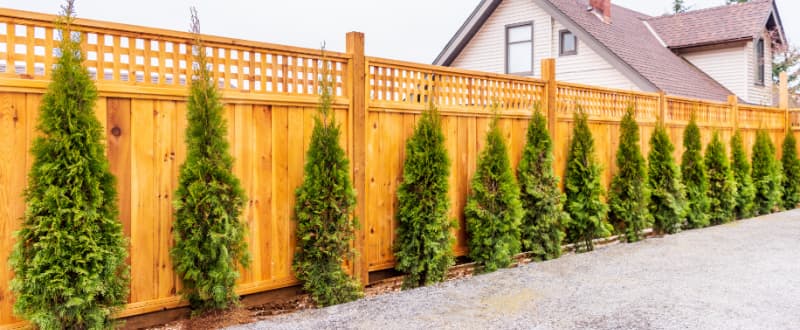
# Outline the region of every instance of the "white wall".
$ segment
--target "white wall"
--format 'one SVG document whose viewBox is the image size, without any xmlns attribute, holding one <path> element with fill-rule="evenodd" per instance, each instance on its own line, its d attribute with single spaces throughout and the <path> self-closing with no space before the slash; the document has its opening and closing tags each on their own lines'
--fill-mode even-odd
<svg viewBox="0 0 800 330">
<path fill-rule="evenodd" d="M 682 54 L 684 58 L 727 88 L 740 97 L 746 100 L 749 89 L 748 81 L 742 72 L 748 70 L 748 51 L 744 45 L 739 44 L 728 48 L 709 50 L 705 50 Z"/>
<path fill-rule="evenodd" d="M 764 30 L 765 50 L 765 71 L 764 86 L 756 85 L 756 59 L 755 42 L 748 42 L 746 46 L 746 53 L 748 57 L 747 66 L 746 78 L 748 89 L 747 96 L 742 98 L 749 103 L 764 105 L 770 105 L 774 102 L 773 98 L 772 63 L 772 56 L 771 41 L 768 34 Z"/>
<path fill-rule="evenodd" d="M 500 73 L 505 73 L 505 25 L 533 21 L 534 37 L 534 77 L 541 77 L 540 63 L 543 58 L 556 58 L 556 80 L 593 85 L 612 88 L 635 90 L 640 90 L 636 85 L 586 45 L 578 40 L 578 55 L 559 57 L 558 33 L 564 27 L 559 23 L 554 21 L 545 11 L 529 0 L 505 0 L 496 9 L 453 62 L 451 66 L 461 68 Z"/>
</svg>

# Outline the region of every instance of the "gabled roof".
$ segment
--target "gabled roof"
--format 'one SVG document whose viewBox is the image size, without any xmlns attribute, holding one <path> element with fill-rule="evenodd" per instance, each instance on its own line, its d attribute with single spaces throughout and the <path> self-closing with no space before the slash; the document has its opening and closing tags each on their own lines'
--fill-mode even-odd
<svg viewBox="0 0 800 330">
<path fill-rule="evenodd" d="M 650 91 L 660 90 L 672 95 L 723 101 L 733 93 L 718 82 L 664 46 L 649 24 L 653 17 L 619 6 L 612 4 L 611 17 L 612 24 L 606 24 L 595 13 L 586 11 L 588 0 L 532 0 L 576 35 L 579 39 L 616 67 L 643 90 Z M 483 0 L 433 63 L 440 65 L 450 65 L 496 8 L 502 0 Z M 781 20 L 774 9 L 773 0 L 754 0 L 759 4 L 765 1 L 773 7 L 764 18 L 762 28 L 768 24 L 767 18 L 773 17 L 778 27 Z"/>
<path fill-rule="evenodd" d="M 673 15 L 668 15 L 651 18 L 646 20 L 653 28 L 668 47 L 672 49 L 708 45 L 743 40 L 751 40 L 761 35 L 765 26 L 773 25 L 781 36 L 776 42 L 785 44 L 784 32 L 773 0 L 751 0 L 750 2 L 723 6 L 699 10 Z"/>
</svg>

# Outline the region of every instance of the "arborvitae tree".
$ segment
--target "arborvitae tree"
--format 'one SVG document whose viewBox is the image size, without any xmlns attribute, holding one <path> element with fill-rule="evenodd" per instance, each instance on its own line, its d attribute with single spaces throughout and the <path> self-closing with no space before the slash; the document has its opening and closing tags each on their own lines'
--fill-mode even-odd
<svg viewBox="0 0 800 330">
<path fill-rule="evenodd" d="M 796 208 L 800 200 L 800 159 L 798 159 L 796 145 L 796 140 L 792 131 L 793 130 L 788 130 L 783 142 L 783 152 L 781 161 L 783 172 L 783 190 L 783 208 L 790 210 Z"/>
<path fill-rule="evenodd" d="M 322 306 L 328 306 L 356 300 L 362 296 L 362 288 L 358 281 L 350 277 L 342 266 L 346 257 L 352 257 L 355 252 L 351 245 L 358 224 L 352 213 L 356 203 L 356 193 L 350 181 L 349 163 L 345 152 L 340 145 L 340 125 L 336 123 L 332 109 L 332 94 L 333 88 L 329 72 L 329 64 L 326 62 L 321 81 L 321 96 L 304 168 L 304 179 L 302 184 L 296 191 L 295 218 L 297 222 L 297 249 L 293 262 L 293 268 L 305 291 L 309 292 L 316 303 Z"/>
<path fill-rule="evenodd" d="M 690 229 L 695 228 L 702 228 L 709 225 L 709 219 L 708 214 L 709 206 L 709 202 L 707 197 L 708 183 L 705 166 L 701 152 L 701 141 L 700 130 L 693 117 L 689 124 L 685 129 L 683 142 L 684 148 L 681 165 L 682 175 L 683 182 L 686 188 L 688 203 L 685 227 Z"/>
<path fill-rule="evenodd" d="M 398 201 L 399 207 L 398 218 L 397 241 L 395 247 L 396 269 L 408 274 L 404 282 L 404 287 L 409 288 L 431 284 L 445 280 L 448 268 L 455 263 L 452 253 L 452 245 L 454 241 L 451 231 L 455 226 L 455 222 L 449 217 L 449 195 L 448 197 L 450 165 L 438 110 L 434 104 L 430 102 L 428 110 L 424 111 L 411 138 L 406 143 L 406 155 L 403 171 L 403 181 L 398 189 Z"/>
<path fill-rule="evenodd" d="M 509 266 L 512 261 L 512 257 L 521 251 L 520 236 L 520 225 L 524 213 L 519 198 L 519 188 L 514 178 L 507 152 L 507 148 L 497 124 L 498 116 L 495 114 L 486 137 L 486 146 L 479 156 L 477 168 L 471 183 L 471 190 L 465 210 L 466 221 L 469 238 L 469 257 L 484 267 L 485 273 Z"/>
<path fill-rule="evenodd" d="M 525 214 L 522 221 L 521 234 L 523 251 L 531 251 L 533 260 L 547 260 L 557 258 L 561 255 L 562 248 L 561 243 L 564 237 L 563 227 L 569 219 L 568 215 L 563 209 L 564 196 L 559 187 L 559 179 L 554 173 L 552 165 L 553 161 L 552 142 L 547 127 L 546 118 L 537 108 L 529 124 L 527 134 L 527 141 L 517 171 L 517 176 L 520 187 L 520 198 Z"/>
<path fill-rule="evenodd" d="M 680 171 L 672 156 L 674 147 L 663 124 L 658 124 L 653 133 L 650 140 L 650 151 L 648 157 L 648 184 L 650 192 L 649 210 L 654 220 L 653 229 L 657 234 L 672 234 L 678 231 L 685 215 L 687 204 L 684 187 L 680 179 Z"/>
<path fill-rule="evenodd" d="M 115 181 L 104 154 L 102 126 L 95 117 L 94 110 L 97 92 L 88 72 L 82 65 L 83 58 L 78 41 L 72 36 L 73 2 L 68 0 L 58 21 L 62 39 L 59 46 L 62 53 L 52 74 L 52 80 L 41 102 L 38 128 L 40 136 L 35 139 L 31 152 L 34 158 L 25 195 L 27 209 L 10 260 L 10 265 L 15 275 L 10 284 L 15 299 L 14 312 L 33 323 L 38 329 L 94 329 L 113 328 L 112 315 L 127 301 L 128 287 L 128 275 L 126 243 L 118 216 Z"/>
<path fill-rule="evenodd" d="M 776 170 L 779 164 L 775 157 L 774 146 L 767 132 L 760 129 L 757 133 L 756 140 L 752 152 L 752 170 L 751 175 L 755 191 L 754 206 L 756 214 L 763 215 L 771 213 L 780 200 L 780 174 Z"/>
<path fill-rule="evenodd" d="M 238 297 L 234 290 L 235 283 L 239 275 L 237 263 L 247 267 L 250 261 L 245 238 L 246 225 L 239 218 L 246 197 L 238 179 L 232 172 L 233 161 L 226 138 L 227 132 L 220 95 L 212 78 L 205 52 L 199 36 L 199 21 L 196 10 L 192 7 L 192 25 L 196 40 L 193 50 L 195 64 L 187 107 L 187 122 L 186 135 L 187 154 L 185 162 L 180 167 L 179 184 L 175 194 L 174 246 L 171 252 L 174 267 L 182 283 L 182 296 L 189 301 L 192 310 L 199 311 L 227 308 L 238 303 Z"/>
<path fill-rule="evenodd" d="M 639 142 L 639 128 L 635 120 L 635 115 L 633 107 L 629 107 L 621 122 L 620 144 L 616 156 L 616 163 L 618 170 L 612 181 L 609 193 L 609 220 L 624 237 L 627 242 L 634 242 L 641 239 L 641 232 L 650 224 L 650 215 L 648 210 L 649 192 L 646 185 L 647 170 L 645 160 L 641 153 Z"/>
<path fill-rule="evenodd" d="M 728 161 L 724 144 L 720 138 L 718 132 L 714 132 L 712 140 L 707 147 L 704 159 L 708 177 L 708 187 L 707 194 L 709 202 L 709 216 L 711 225 L 717 225 L 729 222 L 734 219 L 734 211 L 736 204 L 736 185 Z"/>
<path fill-rule="evenodd" d="M 754 206 L 755 190 L 751 176 L 750 169 L 750 165 L 745 152 L 741 134 L 737 131 L 734 135 L 731 141 L 732 160 L 731 163 L 732 170 L 737 189 L 736 198 L 736 205 L 734 210 L 735 216 L 739 219 L 748 218 L 752 216 Z"/>
<path fill-rule="evenodd" d="M 568 156 L 565 177 L 566 203 L 565 208 L 570 217 L 567 228 L 567 237 L 569 241 L 576 244 L 577 250 L 588 251 L 594 250 L 593 239 L 609 236 L 614 228 L 606 220 L 608 208 L 601 199 L 604 192 L 600 180 L 602 169 L 595 159 L 594 152 L 594 141 L 588 125 L 588 115 L 579 108 L 574 117 L 575 121 L 572 139 Z"/>
</svg>

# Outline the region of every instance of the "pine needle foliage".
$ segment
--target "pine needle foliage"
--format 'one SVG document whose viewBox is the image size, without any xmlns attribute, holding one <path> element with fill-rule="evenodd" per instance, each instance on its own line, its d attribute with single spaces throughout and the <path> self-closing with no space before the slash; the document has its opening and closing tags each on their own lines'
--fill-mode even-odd
<svg viewBox="0 0 800 330">
<path fill-rule="evenodd" d="M 293 262 L 293 268 L 305 291 L 309 292 L 313 300 L 320 306 L 328 306 L 356 300 L 362 296 L 362 288 L 358 281 L 350 277 L 342 266 L 346 258 L 353 256 L 355 252 L 351 245 L 358 223 L 352 214 L 356 204 L 356 193 L 350 180 L 349 163 L 344 150 L 339 144 L 341 131 L 340 126 L 335 120 L 332 109 L 333 89 L 329 71 L 329 62 L 325 61 L 321 83 L 320 102 L 316 116 L 309 147 L 307 151 L 303 182 L 296 191 L 295 218 L 297 222 L 297 249 Z"/>
<path fill-rule="evenodd" d="M 232 172 L 233 158 L 230 154 L 226 124 L 219 92 L 212 78 L 204 48 L 199 36 L 199 21 L 196 10 L 192 8 L 192 25 L 196 38 L 193 49 L 195 66 L 187 107 L 187 124 L 185 139 L 187 147 L 187 158 L 180 168 L 179 183 L 175 193 L 174 208 L 174 246 L 171 252 L 174 268 L 182 283 L 182 294 L 195 313 L 217 309 L 225 309 L 238 304 L 238 297 L 234 290 L 236 280 L 240 276 L 236 265 L 249 266 L 249 257 L 245 235 L 246 225 L 239 219 L 246 197 L 238 179 Z"/>
<path fill-rule="evenodd" d="M 775 148 L 768 133 L 760 129 L 756 136 L 756 140 L 753 146 L 752 155 L 752 169 L 751 174 L 755 190 L 754 205 L 755 212 L 759 215 L 763 215 L 771 213 L 780 201 L 780 173 L 778 169 L 780 164 L 775 157 Z"/>
<path fill-rule="evenodd" d="M 616 163 L 618 170 L 612 181 L 609 193 L 609 219 L 626 241 L 635 242 L 642 239 L 641 232 L 651 223 L 651 216 L 648 209 L 649 193 L 647 186 L 647 167 L 639 145 L 639 127 L 635 120 L 635 113 L 632 105 L 627 110 L 621 122 L 620 144 L 616 156 Z"/>
<path fill-rule="evenodd" d="M 507 267 L 512 263 L 512 257 L 521 251 L 520 232 L 521 221 L 524 214 L 519 197 L 519 188 L 515 180 L 509 159 L 505 142 L 498 126 L 498 116 L 495 108 L 495 115 L 490 124 L 490 128 L 486 137 L 486 146 L 479 156 L 477 168 L 471 183 L 471 190 L 465 210 L 468 237 L 469 257 L 483 267 L 483 272 L 490 272 Z"/>
<path fill-rule="evenodd" d="M 553 146 L 547 127 L 546 117 L 539 111 L 537 107 L 529 124 L 527 132 L 527 139 L 517 171 L 517 176 L 520 187 L 520 199 L 525 212 L 522 222 L 521 230 L 522 250 L 531 252 L 533 260 L 542 261 L 560 257 L 562 250 L 561 244 L 565 234 L 562 230 L 569 219 L 568 214 L 563 210 L 564 196 L 559 187 L 559 180 L 553 170 Z"/>
<path fill-rule="evenodd" d="M 796 139 L 793 134 L 792 130 L 788 130 L 783 142 L 783 153 L 781 158 L 781 162 L 783 171 L 783 208 L 788 210 L 795 209 L 800 201 L 800 160 L 797 155 Z"/>
<path fill-rule="evenodd" d="M 707 147 L 704 159 L 707 172 L 708 182 L 708 186 L 707 195 L 709 203 L 709 220 L 712 225 L 717 225 L 729 222 L 733 220 L 736 203 L 736 187 L 732 172 L 727 159 L 726 148 L 720 137 L 718 132 L 714 132 L 712 139 Z"/>
<path fill-rule="evenodd" d="M 700 130 L 693 116 L 686 128 L 685 128 L 683 141 L 684 149 L 681 165 L 682 175 L 683 182 L 686 188 L 688 203 L 686 218 L 685 228 L 690 229 L 702 228 L 709 225 L 709 202 L 707 197 L 708 181 L 705 165 L 701 151 L 702 148 Z"/>
<path fill-rule="evenodd" d="M 747 157 L 741 134 L 738 130 L 731 139 L 731 165 L 735 183 L 737 187 L 736 200 L 736 205 L 734 209 L 734 214 L 737 219 L 742 219 L 751 217 L 754 213 L 754 206 L 755 190 L 751 176 L 750 161 Z"/>
<path fill-rule="evenodd" d="M 574 116 L 575 120 L 574 129 L 567 160 L 567 166 L 565 176 L 565 186 L 566 200 L 565 209 L 570 217 L 567 227 L 567 237 L 569 242 L 575 243 L 578 251 L 590 251 L 594 248 L 593 239 L 610 236 L 614 228 L 606 220 L 608 208 L 601 199 L 604 193 L 601 183 L 602 168 L 595 159 L 594 150 L 594 140 L 588 125 L 588 115 L 579 107 Z"/>
<path fill-rule="evenodd" d="M 447 269 L 455 263 L 451 248 L 454 240 L 451 230 L 456 227 L 456 222 L 448 216 L 450 204 L 448 195 L 449 185 L 450 162 L 445 145 L 445 139 L 438 110 L 431 102 L 427 110 L 423 112 L 412 136 L 406 143 L 406 156 L 403 169 L 403 180 L 398 189 L 398 218 L 397 241 L 395 247 L 396 269 L 407 274 L 403 286 L 409 288 L 427 285 L 446 280 Z"/>
<path fill-rule="evenodd" d="M 15 298 L 14 312 L 40 329 L 101 329 L 114 327 L 113 315 L 126 302 L 128 293 L 128 273 L 126 243 L 118 216 L 115 181 L 104 153 L 103 130 L 94 113 L 97 92 L 88 72 L 82 65 L 84 57 L 80 49 L 78 37 L 71 32 L 74 12 L 73 1 L 67 1 L 57 22 L 61 35 L 60 45 L 61 55 L 52 74 L 52 80 L 41 102 L 38 129 L 40 136 L 35 139 L 31 152 L 34 159 L 25 196 L 27 210 L 23 219 L 9 263 L 15 275 L 9 284 Z"/>
<path fill-rule="evenodd" d="M 648 186 L 650 191 L 649 210 L 653 218 L 653 231 L 659 235 L 668 234 L 674 234 L 679 230 L 684 218 L 687 206 L 685 190 L 680 178 L 680 171 L 673 157 L 674 148 L 666 129 L 663 124 L 658 124 L 653 133 L 650 140 L 650 151 L 648 155 Z"/>
</svg>

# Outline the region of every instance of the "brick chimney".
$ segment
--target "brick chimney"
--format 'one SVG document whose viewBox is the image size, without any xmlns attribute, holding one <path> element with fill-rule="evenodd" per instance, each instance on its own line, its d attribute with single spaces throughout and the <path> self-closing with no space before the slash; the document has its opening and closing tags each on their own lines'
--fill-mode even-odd
<svg viewBox="0 0 800 330">
<path fill-rule="evenodd" d="M 611 23 L 611 0 L 590 0 L 590 7 L 598 13 L 598 14 L 602 16 L 603 20 L 607 23 Z"/>
</svg>

